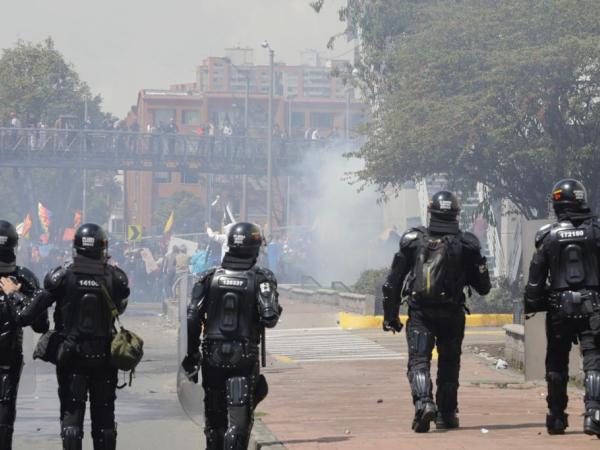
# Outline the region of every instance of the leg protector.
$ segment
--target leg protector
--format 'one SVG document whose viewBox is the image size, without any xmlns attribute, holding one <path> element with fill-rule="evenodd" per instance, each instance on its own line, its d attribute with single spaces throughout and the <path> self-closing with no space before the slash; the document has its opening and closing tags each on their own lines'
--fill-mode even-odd
<svg viewBox="0 0 600 450">
<path fill-rule="evenodd" d="M 226 429 L 223 428 L 217 429 L 218 428 L 213 428 L 206 426 L 204 430 L 205 435 L 206 439 L 206 450 L 223 450 L 223 442 Z"/>
<path fill-rule="evenodd" d="M 251 409 L 251 391 L 250 382 L 247 377 L 234 377 L 228 379 L 226 383 L 227 402 L 228 412 L 228 420 L 229 426 L 225 434 L 224 441 L 224 449 L 229 450 L 246 450 L 248 446 L 253 420 Z"/>
<path fill-rule="evenodd" d="M 432 398 L 432 389 L 430 376 L 428 371 L 419 370 L 415 372 L 409 373 L 409 378 L 411 386 L 411 390 L 415 407 L 415 416 L 413 420 L 412 428 L 415 432 L 422 433 L 429 431 L 431 421 L 435 419 L 437 411 Z"/>
<path fill-rule="evenodd" d="M 116 450 L 116 441 L 117 436 L 116 423 L 115 426 L 112 428 L 93 430 L 92 431 L 94 450 Z"/>
<path fill-rule="evenodd" d="M 267 397 L 268 393 L 268 384 L 264 375 L 259 375 L 257 380 L 254 394 L 253 409 L 255 409 L 259 403 Z"/>
<path fill-rule="evenodd" d="M 81 450 L 82 448 L 83 430 L 79 427 L 71 426 L 63 427 L 62 430 L 61 435 L 63 443 L 63 450 Z"/>
<path fill-rule="evenodd" d="M 10 425 L 0 424 L 0 449 L 7 450 L 11 450 L 12 448 L 13 426 Z"/>
<path fill-rule="evenodd" d="M 600 371 L 585 371 L 585 400 L 586 410 L 584 422 L 584 433 L 591 435 L 597 435 L 600 439 Z"/>
<path fill-rule="evenodd" d="M 0 376 L 0 403 L 7 403 L 12 401 L 16 398 L 17 392 L 17 387 L 14 379 L 15 377 L 10 373 L 2 373 Z"/>
</svg>

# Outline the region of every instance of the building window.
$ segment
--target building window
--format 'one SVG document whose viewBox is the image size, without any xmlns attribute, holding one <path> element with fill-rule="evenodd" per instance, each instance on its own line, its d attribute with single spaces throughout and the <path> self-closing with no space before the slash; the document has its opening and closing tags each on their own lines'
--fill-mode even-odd
<svg viewBox="0 0 600 450">
<path fill-rule="evenodd" d="M 162 124 L 168 124 L 171 119 L 175 119 L 175 109 L 154 109 L 154 126 L 158 126 Z"/>
<path fill-rule="evenodd" d="M 200 181 L 200 176 L 199 172 L 195 171 L 184 171 L 182 172 L 181 173 L 181 182 L 184 184 L 198 184 Z"/>
<path fill-rule="evenodd" d="M 310 118 L 311 126 L 315 128 L 321 128 L 332 129 L 333 127 L 334 118 L 332 113 L 318 112 L 312 112 Z"/>
<path fill-rule="evenodd" d="M 292 112 L 292 118 L 291 122 L 292 124 L 292 128 L 304 128 L 305 126 L 305 113 L 303 112 Z"/>
<path fill-rule="evenodd" d="M 159 183 L 170 183 L 171 181 L 171 173 L 169 172 L 154 172 L 153 176 L 154 178 L 154 182 Z"/>
<path fill-rule="evenodd" d="M 184 125 L 199 125 L 200 123 L 200 112 L 196 110 L 184 110 L 183 113 L 182 117 L 182 121 Z"/>
</svg>

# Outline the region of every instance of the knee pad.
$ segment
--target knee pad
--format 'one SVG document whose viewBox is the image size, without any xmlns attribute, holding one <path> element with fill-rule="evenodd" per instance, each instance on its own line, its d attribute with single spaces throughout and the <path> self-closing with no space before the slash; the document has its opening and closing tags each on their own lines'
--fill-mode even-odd
<svg viewBox="0 0 600 450">
<path fill-rule="evenodd" d="M 254 394 L 254 402 L 253 406 L 255 409 L 257 405 L 267 397 L 268 393 L 268 384 L 264 375 L 260 374 L 256 382 Z"/>
<path fill-rule="evenodd" d="M 92 434 L 94 445 L 94 450 L 116 450 L 116 440 L 117 436 L 116 423 L 113 428 L 99 429 L 93 429 Z"/>
<path fill-rule="evenodd" d="M 419 330 L 411 328 L 408 333 L 409 352 L 417 356 L 430 356 L 434 346 L 434 336 L 430 333 L 426 331 Z"/>
<path fill-rule="evenodd" d="M 600 408 L 600 371 L 585 371 L 585 401 L 587 402 L 591 401 L 596 403 L 596 408 Z"/>
<path fill-rule="evenodd" d="M 17 384 L 14 375 L 7 373 L 2 373 L 0 376 L 0 403 L 7 403 L 15 400 L 17 393 Z"/>
<path fill-rule="evenodd" d="M 431 400 L 432 395 L 431 392 L 432 388 L 430 376 L 428 372 L 419 370 L 420 371 L 410 372 L 409 377 L 412 395 L 414 400 L 420 399 L 425 400 Z"/>
<path fill-rule="evenodd" d="M 63 450 L 81 450 L 82 447 L 83 431 L 80 427 L 69 426 L 62 428 L 61 435 L 63 443 Z"/>
</svg>

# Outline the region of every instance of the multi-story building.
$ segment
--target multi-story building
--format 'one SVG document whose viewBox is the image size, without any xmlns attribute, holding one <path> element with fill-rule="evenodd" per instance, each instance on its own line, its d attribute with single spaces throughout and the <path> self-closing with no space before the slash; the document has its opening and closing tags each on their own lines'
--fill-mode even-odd
<svg viewBox="0 0 600 450">
<path fill-rule="evenodd" d="M 217 133 L 226 124 L 232 127 L 235 133 L 257 137 L 266 136 L 269 86 L 269 65 L 254 65 L 254 50 L 246 48 L 227 49 L 224 57 L 207 57 L 197 69 L 195 81 L 172 85 L 168 90 L 144 89 L 139 92 L 137 104 L 137 118 L 141 130 L 149 131 L 175 121 L 180 133 L 207 134 L 210 127 Z M 348 65 L 347 61 L 322 61 L 317 52 L 309 52 L 303 55 L 303 63 L 295 66 L 276 63 L 274 67 L 274 83 L 273 112 L 275 133 L 286 139 L 311 139 L 314 135 L 322 139 L 348 136 L 356 126 L 362 122 L 365 114 L 365 105 L 357 99 L 354 90 L 346 88 L 341 79 L 332 75 L 333 69 Z M 153 223 L 153 205 L 160 199 L 179 191 L 185 191 L 198 196 L 200 207 L 205 208 L 213 192 L 218 193 L 218 188 L 208 185 L 216 180 L 229 184 L 223 177 L 210 177 L 197 174 L 126 172 L 127 222 L 131 224 L 142 224 L 147 230 L 156 229 L 163 224 Z M 247 185 L 249 201 L 257 200 L 254 205 L 248 204 L 248 218 L 262 223 L 266 213 L 263 196 L 266 184 L 264 180 L 254 180 Z M 230 199 L 238 213 L 241 209 L 239 199 Z"/>
</svg>

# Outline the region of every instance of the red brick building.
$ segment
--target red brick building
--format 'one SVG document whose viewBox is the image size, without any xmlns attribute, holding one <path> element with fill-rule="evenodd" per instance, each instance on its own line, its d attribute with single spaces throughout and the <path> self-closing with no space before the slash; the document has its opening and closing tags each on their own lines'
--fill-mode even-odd
<svg viewBox="0 0 600 450">
<path fill-rule="evenodd" d="M 142 132 L 166 125 L 173 119 L 181 133 L 207 133 L 210 123 L 217 134 L 225 123 L 243 131 L 246 121 L 249 136 L 266 136 L 269 83 L 269 66 L 253 65 L 252 49 L 228 49 L 225 57 L 209 57 L 196 69 L 196 81 L 172 85 L 169 90 L 142 89 L 138 96 L 137 107 L 138 121 Z M 315 129 L 322 139 L 335 135 L 342 137 L 364 119 L 365 107 L 363 103 L 355 99 L 355 93 L 344 86 L 341 80 L 331 76 L 333 68 L 345 65 L 345 61 L 320 61 L 317 54 L 313 53 L 313 59 L 295 67 L 277 63 L 274 68 L 274 128 L 283 136 L 295 139 L 311 138 Z M 169 196 L 178 191 L 186 191 L 198 196 L 201 208 L 207 204 L 208 176 L 193 174 L 155 174 L 140 172 L 126 172 L 127 222 L 141 224 L 148 230 L 162 226 L 153 222 L 153 205 L 157 199 Z M 248 184 L 249 220 L 264 221 L 263 198 L 265 181 L 256 180 Z M 219 176 L 216 180 L 228 185 L 235 181 Z M 239 215 L 241 208 L 237 200 L 234 212 Z"/>
</svg>

